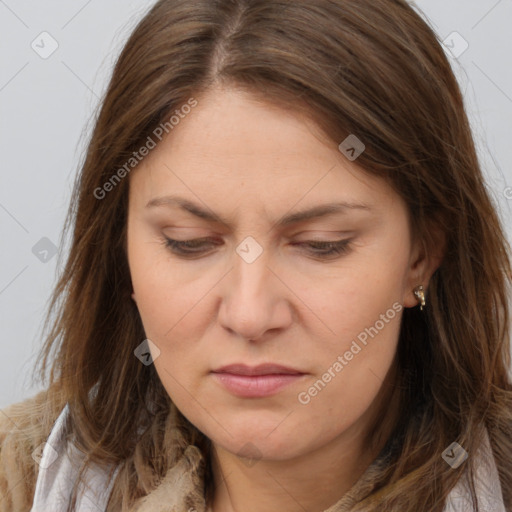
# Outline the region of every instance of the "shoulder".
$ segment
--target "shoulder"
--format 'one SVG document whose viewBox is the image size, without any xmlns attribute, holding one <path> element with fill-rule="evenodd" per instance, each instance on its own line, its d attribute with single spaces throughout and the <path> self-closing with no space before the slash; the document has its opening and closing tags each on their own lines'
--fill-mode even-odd
<svg viewBox="0 0 512 512">
<path fill-rule="evenodd" d="M 22 512 L 30 510 L 34 493 L 39 468 L 38 461 L 41 457 L 42 449 L 62 406 L 48 390 L 44 390 L 29 398 L 0 410 L 0 512 Z"/>
</svg>

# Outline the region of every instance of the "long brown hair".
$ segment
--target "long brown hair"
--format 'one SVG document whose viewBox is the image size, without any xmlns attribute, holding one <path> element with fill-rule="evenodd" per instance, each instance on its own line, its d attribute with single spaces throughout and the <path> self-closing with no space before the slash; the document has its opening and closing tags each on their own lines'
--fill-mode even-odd
<svg viewBox="0 0 512 512">
<path fill-rule="evenodd" d="M 512 386 L 508 372 L 510 361 L 508 292 L 511 277 L 510 250 L 481 171 L 460 90 L 442 46 L 429 25 L 405 0 L 169 0 L 159 0 L 140 21 L 122 51 L 107 90 L 76 183 L 64 231 L 72 233 L 69 255 L 51 300 L 45 327 L 51 326 L 41 352 L 39 375 L 44 382 L 50 360 L 49 400 L 70 405 L 70 419 L 77 446 L 93 461 L 121 465 L 107 510 L 127 510 L 132 501 L 150 492 L 183 450 L 165 430 L 173 406 L 153 366 L 142 365 L 133 351 L 146 337 L 134 302 L 126 253 L 126 231 L 129 176 L 118 172 L 178 108 L 217 84 L 230 84 L 261 96 L 262 100 L 309 115 L 335 145 L 353 133 L 367 146 L 356 162 L 363 170 L 387 179 L 407 203 L 413 230 L 429 252 L 434 246 L 436 228 L 446 235 L 445 257 L 429 283 L 427 310 L 404 309 L 398 349 L 400 399 L 402 414 L 394 434 L 400 441 L 399 453 L 377 478 L 376 490 L 355 508 L 368 511 L 441 511 L 447 494 L 461 476 L 474 470 L 472 458 L 455 470 L 442 460 L 441 453 L 455 440 L 472 454 L 481 442 L 483 426 L 487 429 L 499 473 L 507 511 L 512 509 Z M 176 424 L 188 441 L 207 453 L 209 441 L 175 410 Z"/>
</svg>

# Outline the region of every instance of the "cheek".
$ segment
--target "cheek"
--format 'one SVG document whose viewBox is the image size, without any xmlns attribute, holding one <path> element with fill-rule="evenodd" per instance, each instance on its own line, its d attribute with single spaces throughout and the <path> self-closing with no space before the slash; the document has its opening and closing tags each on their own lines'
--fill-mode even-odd
<svg viewBox="0 0 512 512">
<path fill-rule="evenodd" d="M 212 304 L 208 300 L 208 290 L 212 290 L 219 279 L 215 272 L 200 272 L 195 263 L 181 264 L 169 256 L 166 248 L 155 239 L 140 237 L 141 242 L 137 244 L 134 237 L 134 244 L 128 244 L 131 277 L 139 312 L 146 336 L 150 340 L 158 347 L 160 353 L 154 360 L 155 368 L 166 390 L 179 405 L 191 399 L 189 394 L 196 391 L 198 377 L 209 372 L 209 361 L 200 342 L 211 321 L 212 312 L 207 310 Z"/>
<path fill-rule="evenodd" d="M 178 357 L 192 352 L 195 346 L 192 342 L 195 335 L 201 328 L 201 321 L 207 321 L 208 317 L 201 299 L 204 295 L 204 283 L 196 282 L 179 283 L 178 279 L 174 277 L 172 272 L 158 272 L 158 266 L 154 265 L 150 271 L 144 271 L 144 280 L 135 278 L 133 283 L 137 299 L 137 305 L 147 337 L 157 344 L 162 352 L 168 352 L 172 350 L 173 356 Z"/>
<path fill-rule="evenodd" d="M 153 362 L 156 371 L 163 386 L 178 408 L 191 414 L 191 397 L 198 395 L 197 383 L 199 375 L 205 374 L 207 370 L 205 358 L 195 340 L 199 338 L 199 333 L 204 327 L 199 323 L 208 317 L 206 312 L 202 311 L 201 292 L 193 283 L 187 283 L 187 286 L 180 286 L 170 272 L 159 273 L 159 266 L 155 265 L 149 270 L 143 270 L 145 278 L 133 283 L 137 298 L 137 304 L 146 335 L 158 348 L 160 352 Z"/>
<path fill-rule="evenodd" d="M 325 341 L 323 346 L 330 354 L 343 352 L 349 349 L 352 340 L 359 339 L 362 343 L 374 337 L 381 340 L 374 350 L 383 350 L 398 337 L 401 303 L 403 296 L 404 270 L 406 263 L 406 254 L 402 251 L 397 251 L 389 247 L 375 247 L 373 251 L 368 251 L 365 256 L 338 270 L 327 278 L 323 287 L 310 288 L 306 296 L 311 309 L 324 324 L 323 333 L 330 332 L 328 336 L 322 335 Z"/>
<path fill-rule="evenodd" d="M 325 341 L 316 348 L 317 373 L 299 389 L 296 398 L 298 411 L 306 419 L 307 429 L 318 439 L 329 439 L 348 429 L 368 412 L 383 388 L 385 379 L 395 357 L 400 329 L 401 305 L 395 301 L 394 306 L 387 302 L 385 307 L 379 307 L 377 300 L 371 307 L 359 309 L 355 307 L 335 325 L 338 335 L 336 341 Z M 380 317 L 381 311 L 384 316 Z"/>
<path fill-rule="evenodd" d="M 341 272 L 338 277 L 332 276 L 327 287 L 322 292 L 308 295 L 308 300 L 329 331 L 328 335 L 323 334 L 311 348 L 318 363 L 315 374 L 301 390 L 302 394 L 297 397 L 298 403 L 309 409 L 315 428 L 335 429 L 350 422 L 364 413 L 378 394 L 396 353 L 403 307 L 401 303 L 403 274 L 406 262 L 406 253 L 382 246 L 378 251 Z M 337 419 L 332 425 L 319 419 L 327 411 L 332 412 Z"/>
</svg>

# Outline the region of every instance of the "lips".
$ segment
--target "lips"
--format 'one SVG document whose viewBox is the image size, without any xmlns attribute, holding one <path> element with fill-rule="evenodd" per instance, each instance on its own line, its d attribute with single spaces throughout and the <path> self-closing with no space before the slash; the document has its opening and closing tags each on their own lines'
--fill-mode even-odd
<svg viewBox="0 0 512 512">
<path fill-rule="evenodd" d="M 225 366 L 213 371 L 213 373 L 227 373 L 237 375 L 253 376 L 256 375 L 303 375 L 301 371 L 281 365 L 275 364 L 267 364 L 269 363 L 251 367 L 244 364 L 233 364 Z"/>
<path fill-rule="evenodd" d="M 232 364 L 220 368 L 212 372 L 213 377 L 228 391 L 235 396 L 243 398 L 262 398 L 274 395 L 286 387 L 302 379 L 305 375 L 305 373 L 295 369 L 281 365 L 273 364 L 264 364 L 252 367 L 244 364 Z"/>
</svg>

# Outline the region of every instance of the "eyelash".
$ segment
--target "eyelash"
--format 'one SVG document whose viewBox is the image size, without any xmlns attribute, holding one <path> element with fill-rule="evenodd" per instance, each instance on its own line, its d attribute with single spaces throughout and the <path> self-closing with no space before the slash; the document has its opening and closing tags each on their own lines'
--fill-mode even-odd
<svg viewBox="0 0 512 512">
<path fill-rule="evenodd" d="M 319 247 L 330 248 L 326 251 L 311 251 L 313 255 L 325 259 L 344 255 L 350 252 L 351 248 L 350 244 L 351 240 L 347 239 L 347 240 L 323 241 L 308 241 L 295 244 L 296 245 L 305 245 L 311 247 Z M 166 247 L 172 252 L 180 257 L 189 258 L 200 254 L 205 251 L 191 251 L 184 249 L 192 245 L 196 246 L 201 242 L 208 242 L 208 238 L 179 241 L 164 236 L 163 242 Z"/>
</svg>

